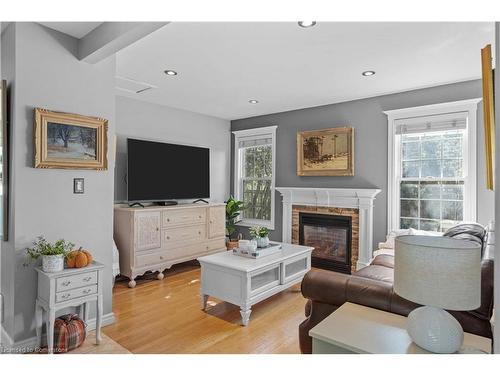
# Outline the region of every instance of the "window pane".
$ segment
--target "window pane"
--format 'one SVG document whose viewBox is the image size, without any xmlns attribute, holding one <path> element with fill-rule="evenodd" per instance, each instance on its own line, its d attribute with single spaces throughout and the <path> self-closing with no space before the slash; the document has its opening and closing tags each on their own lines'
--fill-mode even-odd
<svg viewBox="0 0 500 375">
<path fill-rule="evenodd" d="M 403 198 L 418 198 L 418 182 L 414 182 L 404 181 L 401 184 L 400 197 Z"/>
<path fill-rule="evenodd" d="M 418 161 L 413 161 L 407 162 L 409 161 L 403 161 L 403 167 L 402 174 L 403 178 L 406 178 L 419 177 L 419 166 L 420 162 Z"/>
<path fill-rule="evenodd" d="M 403 160 L 411 160 L 420 159 L 420 143 L 418 142 L 404 142 L 402 148 L 403 156 Z"/>
<path fill-rule="evenodd" d="M 463 204 L 462 202 L 452 201 L 444 201 L 442 202 L 443 208 L 442 218 L 446 220 L 461 221 L 463 220 Z"/>
<path fill-rule="evenodd" d="M 463 182 L 460 182 L 455 184 L 451 183 L 443 184 L 442 187 L 442 199 L 463 200 Z"/>
<path fill-rule="evenodd" d="M 440 199 L 440 184 L 436 182 L 421 182 L 420 185 L 420 198 L 423 199 Z"/>
<path fill-rule="evenodd" d="M 460 138 L 457 138 L 453 139 L 444 139 L 443 142 L 443 158 L 461 158 L 462 156 L 462 139 Z"/>
<path fill-rule="evenodd" d="M 271 180 L 257 180 L 255 181 L 246 181 L 243 186 L 243 200 L 244 204 L 243 217 L 248 219 L 271 220 Z"/>
<path fill-rule="evenodd" d="M 443 177 L 462 177 L 463 174 L 462 169 L 462 160 L 460 159 L 458 160 L 443 160 Z"/>
<path fill-rule="evenodd" d="M 436 219 L 440 219 L 440 202 L 425 200 L 421 200 L 420 203 L 420 218 Z"/>
<path fill-rule="evenodd" d="M 418 217 L 418 200 L 411 200 L 403 199 L 400 201 L 401 205 L 400 209 L 401 213 L 401 217 Z"/>
<path fill-rule="evenodd" d="M 441 230 L 440 229 L 440 222 L 436 220 L 420 220 L 420 230 L 437 231 Z"/>
<path fill-rule="evenodd" d="M 441 144 L 440 140 L 434 140 L 430 141 L 426 140 L 423 140 L 421 144 L 422 152 L 421 150 L 422 159 L 437 159 L 441 158 Z"/>
<path fill-rule="evenodd" d="M 407 229 L 411 228 L 418 229 L 418 219 L 411 219 L 403 218 L 401 219 L 400 220 L 400 228 L 403 229 Z"/>
<path fill-rule="evenodd" d="M 421 176 L 422 178 L 429 177 L 441 177 L 441 161 L 439 160 L 423 160 L 422 163 L 422 172 Z"/>
<path fill-rule="evenodd" d="M 255 167 L 255 155 L 254 148 L 246 148 L 248 149 L 244 149 L 244 159 L 245 163 L 244 168 L 244 176 L 247 177 L 255 177 L 254 171 Z"/>
</svg>

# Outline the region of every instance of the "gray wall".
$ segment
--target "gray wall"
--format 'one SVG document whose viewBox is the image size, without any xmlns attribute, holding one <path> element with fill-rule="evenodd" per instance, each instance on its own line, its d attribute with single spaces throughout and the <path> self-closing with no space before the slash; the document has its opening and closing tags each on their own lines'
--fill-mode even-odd
<svg viewBox="0 0 500 375">
<path fill-rule="evenodd" d="M 115 176 L 115 202 L 123 201 L 127 198 L 125 178 L 126 170 L 126 141 L 127 137 L 137 138 L 189 145 L 206 147 L 210 147 L 210 167 L 211 179 L 210 183 L 211 197 L 213 201 L 223 202 L 228 197 L 230 184 L 229 178 L 230 158 L 230 122 L 226 120 L 136 100 L 125 97 L 116 96 L 116 116 L 117 152 Z"/>
<path fill-rule="evenodd" d="M 33 108 L 38 107 L 105 118 L 109 120 L 108 139 L 111 147 L 114 131 L 115 98 L 114 91 L 115 61 L 113 57 L 94 65 L 78 61 L 75 57 L 77 50 L 77 40 L 34 23 L 16 23 L 9 26 L 9 31 L 3 40 L 3 45 L 9 47 L 9 56 L 2 57 L 15 67 L 15 75 L 8 78 L 14 86 L 11 94 L 14 100 L 11 109 L 13 115 L 12 154 L 13 174 L 11 191 L 16 193 L 11 197 L 12 210 L 15 214 L 11 223 L 13 231 L 13 247 L 8 249 L 9 263 L 2 262 L 3 271 L 10 270 L 11 277 L 7 281 L 13 290 L 13 303 L 6 309 L 12 324 L 6 326 L 7 333 L 17 342 L 34 336 L 33 315 L 37 281 L 33 267 L 23 267 L 24 250 L 38 235 L 43 234 L 51 241 L 64 238 L 92 251 L 96 260 L 105 264 L 104 297 L 104 314 L 111 313 L 111 291 L 112 235 L 114 167 L 113 152 L 108 152 L 109 167 L 107 171 L 40 169 L 33 168 Z M 85 195 L 73 195 L 73 180 L 76 176 L 85 178 Z"/>
<path fill-rule="evenodd" d="M 481 80 L 465 82 L 353 101 L 237 120 L 231 122 L 231 130 L 236 130 L 273 125 L 277 125 L 276 176 L 276 186 L 291 187 L 327 187 L 350 188 L 379 188 L 383 191 L 377 196 L 374 206 L 374 246 L 385 239 L 387 224 L 387 151 L 388 147 L 387 126 L 387 118 L 382 111 L 466 99 L 482 97 Z M 355 177 L 302 177 L 296 175 L 296 135 L 298 131 L 320 129 L 339 126 L 352 126 L 355 130 Z M 478 175 L 477 186 L 478 201 L 477 208 L 478 212 L 477 220 L 486 225 L 494 216 L 494 194 L 485 189 L 483 144 L 482 108 L 479 104 L 478 117 L 478 150 L 477 167 Z M 271 236 L 274 240 L 281 240 L 281 231 L 282 209 L 280 195 L 276 192 L 276 229 Z"/>
</svg>

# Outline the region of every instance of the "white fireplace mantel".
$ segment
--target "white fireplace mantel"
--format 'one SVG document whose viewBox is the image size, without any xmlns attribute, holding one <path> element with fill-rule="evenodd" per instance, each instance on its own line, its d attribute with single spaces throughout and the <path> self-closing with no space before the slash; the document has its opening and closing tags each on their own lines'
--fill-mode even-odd
<svg viewBox="0 0 500 375">
<path fill-rule="evenodd" d="M 377 194 L 381 192 L 381 189 L 335 188 L 311 188 L 289 187 L 277 187 L 276 189 L 282 195 L 283 207 L 282 241 L 286 243 L 291 243 L 292 239 L 292 205 L 298 205 L 317 206 L 359 209 L 359 258 L 356 267 L 358 269 L 368 266 L 372 258 L 373 228 L 373 202 Z"/>
</svg>

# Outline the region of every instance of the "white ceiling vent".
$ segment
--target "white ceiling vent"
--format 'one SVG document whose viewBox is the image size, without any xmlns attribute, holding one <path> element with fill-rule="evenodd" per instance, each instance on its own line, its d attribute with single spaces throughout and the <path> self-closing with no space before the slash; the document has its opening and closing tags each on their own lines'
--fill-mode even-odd
<svg viewBox="0 0 500 375">
<path fill-rule="evenodd" d="M 139 94 L 149 90 L 157 87 L 151 84 L 134 80 L 126 77 L 116 76 L 116 89 L 121 90 L 131 93 Z"/>
</svg>

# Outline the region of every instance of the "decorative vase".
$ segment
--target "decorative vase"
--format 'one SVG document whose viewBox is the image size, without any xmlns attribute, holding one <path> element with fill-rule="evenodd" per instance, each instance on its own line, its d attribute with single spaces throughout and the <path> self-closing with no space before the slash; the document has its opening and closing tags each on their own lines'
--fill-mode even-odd
<svg viewBox="0 0 500 375">
<path fill-rule="evenodd" d="M 264 248 L 268 246 L 269 246 L 269 237 L 267 236 L 265 237 L 256 237 L 257 245 L 258 248 Z"/>
<path fill-rule="evenodd" d="M 42 258 L 42 270 L 45 272 L 50 273 L 62 271 L 64 268 L 64 257 L 61 253 L 61 255 L 43 255 Z"/>
</svg>

